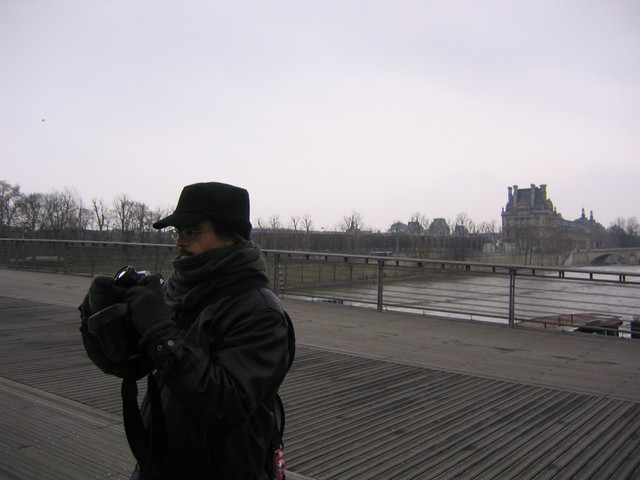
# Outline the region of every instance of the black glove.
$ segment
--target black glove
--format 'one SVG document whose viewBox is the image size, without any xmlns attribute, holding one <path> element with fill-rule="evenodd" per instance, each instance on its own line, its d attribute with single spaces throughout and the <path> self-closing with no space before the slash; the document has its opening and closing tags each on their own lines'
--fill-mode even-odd
<svg viewBox="0 0 640 480">
<path fill-rule="evenodd" d="M 139 343 L 144 346 L 148 344 L 154 337 L 164 330 L 172 327 L 176 328 L 175 322 L 170 319 L 170 311 L 164 299 L 164 292 L 161 283 L 161 278 L 155 275 L 151 275 L 143 278 L 138 281 L 137 285 L 127 290 L 124 299 L 129 306 L 129 311 L 131 322 L 142 338 Z"/>
<path fill-rule="evenodd" d="M 113 277 L 104 275 L 99 275 L 94 278 L 91 284 L 88 292 L 79 308 L 83 318 L 87 318 L 101 310 L 117 303 L 122 302 L 127 289 L 121 286 L 117 286 Z"/>
</svg>

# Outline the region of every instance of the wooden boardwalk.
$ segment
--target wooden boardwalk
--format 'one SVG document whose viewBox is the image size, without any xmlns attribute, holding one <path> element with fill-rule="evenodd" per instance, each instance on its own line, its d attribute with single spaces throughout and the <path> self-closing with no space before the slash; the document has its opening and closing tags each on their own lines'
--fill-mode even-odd
<svg viewBox="0 0 640 480">
<path fill-rule="evenodd" d="M 640 340 L 506 328 L 501 326 L 372 311 L 335 305 L 284 300 L 297 328 L 298 357 L 282 391 L 287 411 L 286 449 L 292 479 L 337 479 L 640 479 Z M 0 269 L 0 479 L 126 479 L 134 463 L 122 433 L 118 380 L 101 374 L 84 355 L 78 331 L 77 306 L 90 279 Z"/>
</svg>

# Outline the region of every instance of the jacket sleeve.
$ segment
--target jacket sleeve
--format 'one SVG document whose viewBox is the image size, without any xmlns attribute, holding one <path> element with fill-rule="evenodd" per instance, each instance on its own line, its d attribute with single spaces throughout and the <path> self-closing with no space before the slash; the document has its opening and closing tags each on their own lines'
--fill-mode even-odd
<svg viewBox="0 0 640 480">
<path fill-rule="evenodd" d="M 221 309 L 211 306 L 204 310 L 199 317 L 201 335 L 206 335 L 207 342 L 196 341 L 179 331 L 174 331 L 149 347 L 148 351 L 157 366 L 163 381 L 174 396 L 208 428 L 233 428 L 251 418 L 264 400 L 275 394 L 287 371 L 289 359 L 288 326 L 280 303 L 260 301 L 247 308 L 247 298 L 235 299 L 235 304 Z"/>
</svg>

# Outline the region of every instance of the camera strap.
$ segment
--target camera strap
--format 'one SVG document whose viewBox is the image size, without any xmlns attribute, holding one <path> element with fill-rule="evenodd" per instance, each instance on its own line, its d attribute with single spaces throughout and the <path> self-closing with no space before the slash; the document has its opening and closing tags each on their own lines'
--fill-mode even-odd
<svg viewBox="0 0 640 480">
<path fill-rule="evenodd" d="M 166 428 L 160 400 L 160 395 L 156 380 L 152 373 L 147 376 L 148 386 L 147 384 L 148 405 L 152 419 L 147 430 L 144 425 L 138 402 L 138 390 L 135 372 L 127 371 L 124 375 L 121 390 L 123 402 L 123 418 L 126 436 L 131 450 L 141 468 L 145 468 L 151 465 L 154 459 L 160 455 L 166 439 Z"/>
</svg>

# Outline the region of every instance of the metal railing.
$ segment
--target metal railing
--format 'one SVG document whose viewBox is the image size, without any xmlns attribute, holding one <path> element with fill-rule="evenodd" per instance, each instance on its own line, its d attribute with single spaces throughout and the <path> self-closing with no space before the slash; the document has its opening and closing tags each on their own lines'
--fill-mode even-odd
<svg viewBox="0 0 640 480">
<path fill-rule="evenodd" d="M 138 244 L 130 243 L 56 240 L 0 239 L 0 264 L 9 268 L 24 269 L 68 274 L 87 275 L 106 274 L 117 271 L 124 265 L 131 265 L 165 275 L 169 274 L 172 270 L 171 259 L 177 254 L 174 245 L 158 244 Z"/>
<path fill-rule="evenodd" d="M 544 267 L 357 255 L 263 250 L 274 290 L 280 295 L 361 307 L 416 313 L 423 315 L 496 322 L 504 324 L 627 336 L 640 338 L 640 268 L 634 271 L 618 269 Z M 82 275 L 116 272 L 121 266 L 129 264 L 165 275 L 172 271 L 171 260 L 175 255 L 175 247 L 170 245 L 72 241 L 0 239 L 0 263 L 6 267 Z"/>
<path fill-rule="evenodd" d="M 487 321 L 523 326 L 629 336 L 640 336 L 640 321 L 640 268 L 634 271 L 588 268 L 568 268 L 490 264 L 486 263 L 298 252 L 284 252 L 266 251 L 267 255 L 281 282 L 275 286 L 279 295 L 301 297 L 305 299 L 387 310 L 402 311 L 432 316 Z"/>
</svg>

